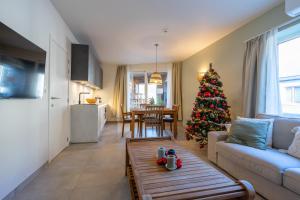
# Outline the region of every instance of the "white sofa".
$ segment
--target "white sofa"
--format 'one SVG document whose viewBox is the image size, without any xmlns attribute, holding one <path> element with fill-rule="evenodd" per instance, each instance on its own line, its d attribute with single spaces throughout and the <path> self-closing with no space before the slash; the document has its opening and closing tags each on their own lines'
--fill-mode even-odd
<svg viewBox="0 0 300 200">
<path fill-rule="evenodd" d="M 291 132 L 292 127 L 300 126 L 300 119 L 282 118 L 282 117 L 266 115 L 258 115 L 257 118 L 274 118 L 273 132 L 272 145 L 272 149 L 261 150 L 246 146 L 224 142 L 227 137 L 227 133 L 222 131 L 214 132 L 210 132 L 208 136 L 208 159 L 237 179 L 242 179 L 247 180 L 253 184 L 257 193 L 270 200 L 292 200 L 300 199 L 300 160 L 287 154 L 278 149 L 287 150 L 293 139 L 295 134 Z"/>
</svg>

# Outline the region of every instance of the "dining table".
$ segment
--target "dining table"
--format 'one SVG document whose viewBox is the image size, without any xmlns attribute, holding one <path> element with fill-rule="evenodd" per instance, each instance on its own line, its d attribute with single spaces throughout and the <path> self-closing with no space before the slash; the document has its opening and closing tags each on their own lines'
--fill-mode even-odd
<svg viewBox="0 0 300 200">
<path fill-rule="evenodd" d="M 130 127 L 131 133 L 131 138 L 134 138 L 135 132 L 135 121 L 137 115 L 140 120 L 139 124 L 140 123 L 142 123 L 141 120 L 145 114 L 146 113 L 146 109 L 144 108 L 133 108 L 130 110 L 131 114 L 131 123 Z M 177 112 L 179 112 L 175 109 L 169 108 L 164 108 L 163 111 L 163 115 L 165 116 L 169 115 L 173 116 L 174 122 L 172 123 L 173 127 L 173 134 L 174 138 L 177 138 L 177 132 L 178 134 L 177 126 L 178 116 Z M 142 125 L 139 126 L 140 130 L 140 133 L 142 133 Z"/>
</svg>

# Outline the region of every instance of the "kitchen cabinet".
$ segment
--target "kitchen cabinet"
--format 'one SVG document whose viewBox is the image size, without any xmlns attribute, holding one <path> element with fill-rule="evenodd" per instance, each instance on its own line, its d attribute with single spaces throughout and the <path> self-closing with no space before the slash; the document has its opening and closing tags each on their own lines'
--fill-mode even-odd
<svg viewBox="0 0 300 200">
<path fill-rule="evenodd" d="M 101 67 L 99 68 L 100 70 L 99 76 L 100 74 L 99 81 L 99 85 L 100 89 L 103 89 L 103 70 Z"/>
<path fill-rule="evenodd" d="M 106 122 L 106 104 L 93 105 L 87 104 L 78 104 L 76 105 L 72 105 L 71 108 L 71 143 L 77 143 L 96 142 L 100 139 Z"/>
<path fill-rule="evenodd" d="M 93 87 L 96 89 L 104 88 L 102 83 L 103 81 L 103 76 L 102 69 L 97 59 L 92 53 L 88 45 L 76 44 L 72 44 L 71 68 L 71 80 L 77 82 Z"/>
</svg>

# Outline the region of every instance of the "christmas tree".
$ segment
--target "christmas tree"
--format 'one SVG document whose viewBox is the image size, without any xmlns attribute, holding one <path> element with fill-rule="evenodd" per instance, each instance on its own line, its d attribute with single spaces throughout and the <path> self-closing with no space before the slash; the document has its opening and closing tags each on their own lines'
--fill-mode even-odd
<svg viewBox="0 0 300 200">
<path fill-rule="evenodd" d="M 193 110 L 191 116 L 191 120 L 187 121 L 186 131 L 186 135 L 187 139 L 194 139 L 200 143 L 201 147 L 207 144 L 207 136 L 209 131 L 215 131 L 226 130 L 225 124 L 231 122 L 230 116 L 229 107 L 225 96 L 222 89 L 223 84 L 219 79 L 221 78 L 213 68 L 212 70 L 212 65 L 210 63 L 210 68 L 204 75 L 200 82 L 199 91 L 195 99 Z"/>
</svg>

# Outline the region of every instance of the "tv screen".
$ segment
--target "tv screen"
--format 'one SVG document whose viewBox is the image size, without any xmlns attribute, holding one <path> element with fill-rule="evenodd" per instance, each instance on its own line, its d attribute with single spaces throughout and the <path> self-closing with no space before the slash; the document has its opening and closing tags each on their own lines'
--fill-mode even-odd
<svg viewBox="0 0 300 200">
<path fill-rule="evenodd" d="M 33 99 L 38 98 L 42 98 L 43 94 L 44 82 L 45 68 L 46 52 L 5 25 L 0 22 L 0 99 L 16 98 Z"/>
</svg>

